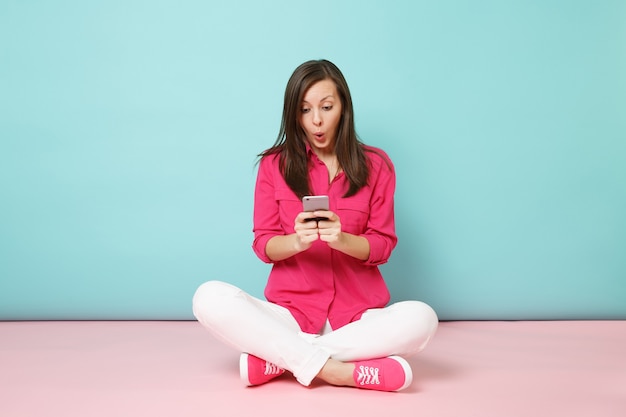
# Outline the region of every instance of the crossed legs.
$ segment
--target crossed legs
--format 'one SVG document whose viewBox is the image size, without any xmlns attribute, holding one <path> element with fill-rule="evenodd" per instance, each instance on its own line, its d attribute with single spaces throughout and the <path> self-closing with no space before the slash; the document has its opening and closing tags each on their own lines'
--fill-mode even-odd
<svg viewBox="0 0 626 417">
<path fill-rule="evenodd" d="M 353 374 L 355 366 L 352 362 L 395 355 L 408 357 L 422 350 L 436 331 L 438 320 L 434 311 L 426 304 L 416 301 L 400 302 L 381 309 L 371 309 L 364 313 L 361 319 L 334 331 L 327 329 L 320 335 L 302 333 L 297 322 L 286 308 L 251 296 L 235 286 L 219 281 L 210 281 L 198 287 L 193 300 L 193 310 L 197 320 L 218 339 L 238 350 L 261 358 L 293 373 L 301 384 L 308 385 L 317 377 L 333 385 L 355 385 Z"/>
</svg>

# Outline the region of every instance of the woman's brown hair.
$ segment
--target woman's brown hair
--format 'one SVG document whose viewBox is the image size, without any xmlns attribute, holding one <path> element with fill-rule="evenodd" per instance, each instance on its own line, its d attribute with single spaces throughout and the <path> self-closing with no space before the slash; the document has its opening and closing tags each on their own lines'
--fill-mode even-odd
<svg viewBox="0 0 626 417">
<path fill-rule="evenodd" d="M 300 198 L 311 193 L 308 175 L 308 160 L 306 150 L 306 139 L 304 131 L 300 124 L 300 114 L 303 98 L 308 89 L 317 82 L 328 79 L 334 81 L 342 106 L 342 113 L 337 132 L 335 144 L 335 151 L 339 165 L 343 170 L 350 185 L 344 197 L 352 196 L 367 184 L 369 173 L 368 159 L 365 154 L 366 150 L 357 136 L 355 129 L 352 99 L 347 83 L 342 73 L 332 62 L 325 60 L 312 60 L 302 64 L 294 71 L 287 84 L 285 92 L 282 119 L 279 134 L 273 146 L 258 156 L 263 157 L 275 154 L 279 155 L 281 172 L 287 184 Z"/>
</svg>

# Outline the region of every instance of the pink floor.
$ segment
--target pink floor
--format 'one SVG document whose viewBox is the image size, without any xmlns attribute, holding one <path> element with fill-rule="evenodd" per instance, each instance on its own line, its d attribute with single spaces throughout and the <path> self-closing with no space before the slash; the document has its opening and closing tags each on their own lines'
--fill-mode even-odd
<svg viewBox="0 0 626 417">
<path fill-rule="evenodd" d="M 427 350 L 411 360 L 415 375 L 413 386 L 400 393 L 387 393 L 332 387 L 316 383 L 305 389 L 287 374 L 264 386 L 244 389 L 238 377 L 238 354 L 218 343 L 195 322 L 0 322 L 0 417 L 45 416 L 108 416 L 260 416 L 425 416 L 484 417 L 547 416 L 626 417 L 626 321 L 565 321 L 561 322 L 444 322 Z"/>
</svg>

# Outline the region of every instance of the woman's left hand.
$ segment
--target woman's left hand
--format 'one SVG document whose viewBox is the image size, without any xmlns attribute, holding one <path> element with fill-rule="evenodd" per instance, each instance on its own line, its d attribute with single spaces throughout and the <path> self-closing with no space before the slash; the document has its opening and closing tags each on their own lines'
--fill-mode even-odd
<svg viewBox="0 0 626 417">
<path fill-rule="evenodd" d="M 338 242 L 341 238 L 342 234 L 341 223 L 340 219 L 338 215 L 331 211 L 316 211 L 315 216 L 324 217 L 328 220 L 322 220 L 318 221 L 318 231 L 320 240 L 329 243 L 332 247 L 332 243 Z"/>
<path fill-rule="evenodd" d="M 326 242 L 330 248 L 340 251 L 350 256 L 364 261 L 369 258 L 370 248 L 369 241 L 364 237 L 351 234 L 347 232 L 343 232 L 341 222 L 339 216 L 333 212 L 329 211 L 315 211 L 315 216 L 328 218 L 325 220 L 321 220 L 317 222 L 318 233 L 320 240 Z"/>
</svg>

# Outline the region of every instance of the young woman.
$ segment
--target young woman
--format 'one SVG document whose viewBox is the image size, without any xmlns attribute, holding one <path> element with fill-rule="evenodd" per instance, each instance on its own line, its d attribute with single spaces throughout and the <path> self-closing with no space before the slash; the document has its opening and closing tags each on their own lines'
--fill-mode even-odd
<svg viewBox="0 0 626 417">
<path fill-rule="evenodd" d="M 268 382 L 288 370 L 306 387 L 316 378 L 331 384 L 386 391 L 397 391 L 408 387 L 412 380 L 412 370 L 404 358 L 422 350 L 436 331 L 438 319 L 431 307 L 419 301 L 406 301 L 388 305 L 390 295 L 378 267 L 387 261 L 397 242 L 394 220 L 395 173 L 391 160 L 382 150 L 368 146 L 359 141 L 355 132 L 352 101 L 348 86 L 340 70 L 331 61 L 307 61 L 294 71 L 286 87 L 281 127 L 275 144 L 261 154 L 254 199 L 254 251 L 262 261 L 273 264 L 265 290 L 266 301 L 258 299 L 227 283 L 212 280 L 200 286 L 193 299 L 194 315 L 214 336 L 241 352 L 240 375 L 248 386 Z M 301 198 L 307 195 L 328 195 L 330 209 L 304 213 Z"/>
</svg>

